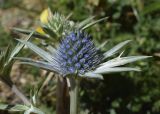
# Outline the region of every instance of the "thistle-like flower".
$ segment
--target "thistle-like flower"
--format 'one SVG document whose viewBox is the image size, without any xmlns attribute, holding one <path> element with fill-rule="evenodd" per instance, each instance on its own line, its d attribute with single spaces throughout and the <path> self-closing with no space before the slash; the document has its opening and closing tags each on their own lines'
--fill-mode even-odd
<svg viewBox="0 0 160 114">
<path fill-rule="evenodd" d="M 139 71 L 141 70 L 137 68 L 125 67 L 120 67 L 123 65 L 139 60 L 144 59 L 150 57 L 148 56 L 137 56 L 121 57 L 121 55 L 115 58 L 108 61 L 106 61 L 106 58 L 110 57 L 116 53 L 124 46 L 131 41 L 129 40 L 120 43 L 108 51 L 104 53 L 103 54 L 99 47 L 103 47 L 105 43 L 98 47 L 95 46 L 90 35 L 86 34 L 85 32 L 80 30 L 76 30 L 71 32 L 64 37 L 58 47 L 48 50 L 48 52 L 42 49 L 30 42 L 22 40 L 18 40 L 22 43 L 26 45 L 32 50 L 44 59 L 43 61 L 35 60 L 27 58 L 20 58 L 24 64 L 28 64 L 42 68 L 48 70 L 61 74 L 62 76 L 66 76 L 72 74 L 79 75 L 77 76 L 83 77 L 98 78 L 102 78 L 102 74 L 111 73 L 111 72 L 132 71 Z"/>
<path fill-rule="evenodd" d="M 123 65 L 143 59 L 150 57 L 148 56 L 136 56 L 122 57 L 123 52 L 117 57 L 113 59 L 109 60 L 109 58 L 119 52 L 119 50 L 125 46 L 125 45 L 131 41 L 129 40 L 120 43 L 106 52 L 102 52 L 101 49 L 107 43 L 105 42 L 97 48 L 92 40 L 92 36 L 83 31 L 88 28 L 97 23 L 107 19 L 107 17 L 94 21 L 94 17 L 93 16 L 84 20 L 80 23 L 76 23 L 70 20 L 62 15 L 56 13 L 53 15 L 51 14 L 48 19 L 46 24 L 42 25 L 42 29 L 44 33 L 43 35 L 36 31 L 32 36 L 38 38 L 45 40 L 47 45 L 45 50 L 28 41 L 20 40 L 19 41 L 27 46 L 41 57 L 44 60 L 35 60 L 28 58 L 19 57 L 16 59 L 20 59 L 22 64 L 28 64 L 34 66 L 54 72 L 62 76 L 67 78 L 70 96 L 70 114 L 77 114 L 78 110 L 78 92 L 79 80 L 73 77 L 81 77 L 98 78 L 102 79 L 104 74 L 113 72 L 130 71 L 140 71 L 140 69 L 138 68 L 124 67 Z M 28 35 L 31 31 L 16 28 L 15 30 Z M 57 114 L 61 114 L 63 112 L 59 112 L 59 104 L 58 102 L 57 109 L 58 107 Z M 63 93 L 57 92 L 57 95 L 64 94 L 64 91 L 59 90 Z M 57 84 L 59 87 L 61 83 L 63 85 L 59 79 Z M 63 106 L 63 101 L 60 101 L 62 106 Z M 71 77 L 67 77 L 67 76 L 74 75 Z M 65 105 L 63 108 L 66 109 Z M 58 40 L 58 45 L 56 44 Z"/>
<path fill-rule="evenodd" d="M 91 40 L 91 36 L 88 35 L 83 32 L 79 31 L 76 32 L 73 32 L 66 36 L 66 37 L 61 43 L 58 48 L 56 56 L 58 63 L 61 69 L 61 71 L 60 72 L 65 75 L 68 74 L 77 73 L 81 75 L 83 75 L 85 72 L 93 70 L 102 62 L 103 56 L 98 49 L 97 50 L 94 44 Z"/>
</svg>

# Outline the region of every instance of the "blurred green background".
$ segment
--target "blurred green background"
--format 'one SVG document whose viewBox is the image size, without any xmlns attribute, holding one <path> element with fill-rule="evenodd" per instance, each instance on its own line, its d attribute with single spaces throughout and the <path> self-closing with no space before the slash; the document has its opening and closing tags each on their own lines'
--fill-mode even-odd
<svg viewBox="0 0 160 114">
<path fill-rule="evenodd" d="M 81 84 L 80 99 L 81 103 L 80 103 L 82 114 L 88 113 L 89 114 L 160 114 L 160 0 L 0 0 L 0 45 L 1 49 L 5 48 L 9 44 L 15 44 L 14 38 L 21 37 L 13 32 L 11 28 L 13 27 L 26 28 L 37 28 L 37 22 L 42 11 L 49 6 L 53 10 L 51 11 L 59 12 L 67 16 L 69 13 L 73 13 L 71 19 L 75 21 L 80 21 L 87 18 L 87 17 L 95 15 L 97 19 L 107 16 L 110 18 L 107 21 L 97 24 L 89 29 L 88 32 L 92 34 L 97 45 L 107 40 L 109 41 L 108 45 L 103 50 L 108 50 L 116 44 L 122 41 L 130 39 L 133 40 L 126 49 L 124 55 L 146 55 L 153 56 L 153 58 L 133 64 L 142 68 L 142 72 L 133 72 L 109 74 L 105 76 L 103 81 L 95 80 L 83 80 Z M 12 71 L 12 77 L 14 81 L 25 94 L 29 96 L 30 88 L 38 84 L 44 77 L 44 71 L 39 69 L 27 66 L 15 64 Z M 40 106 L 49 114 L 53 114 L 55 110 L 55 96 L 54 81 L 50 81 L 48 85 L 42 91 L 39 102 Z M 20 102 L 18 98 L 16 98 L 4 84 L 0 83 L 0 102 L 5 103 L 15 103 Z M 30 56 L 35 57 L 32 52 L 24 51 L 20 53 L 23 56 Z M 1 111 L 0 114 L 9 114 L 11 113 Z"/>
</svg>

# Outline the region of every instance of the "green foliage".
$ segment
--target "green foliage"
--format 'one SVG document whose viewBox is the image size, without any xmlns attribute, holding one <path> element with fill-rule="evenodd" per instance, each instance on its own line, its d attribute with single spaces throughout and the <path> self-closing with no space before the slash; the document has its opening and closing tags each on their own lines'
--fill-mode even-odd
<svg viewBox="0 0 160 114">
<path fill-rule="evenodd" d="M 9 33 L 6 32 L 3 28 L 1 24 L 0 25 L 0 39 L 1 37 L 0 47 L 4 47 L 8 45 L 8 44 L 11 40 L 12 39 Z"/>
<path fill-rule="evenodd" d="M 30 108 L 24 105 L 12 105 L 0 104 L 0 109 L 3 110 L 14 111 L 18 112 L 16 111 L 24 111 L 29 109 Z"/>
<path fill-rule="evenodd" d="M 98 1 L 98 5 L 94 5 L 93 1 L 69 1 L 63 0 L 52 5 L 53 11 L 55 11 L 58 7 L 58 11 L 67 14 L 67 12 L 73 12 L 72 18 L 75 20 L 84 19 L 90 15 L 97 15 L 97 17 L 107 16 L 109 17 L 108 21 L 96 25 L 87 31 L 92 33 L 95 41 L 99 44 L 106 40 L 111 40 L 105 48 L 106 49 L 121 41 L 126 40 L 134 40 L 126 51 L 129 55 L 149 55 L 154 57 L 148 62 L 138 62 L 137 64 L 142 67 L 142 71 L 139 73 L 126 73 L 116 74 L 105 76 L 104 81 L 100 82 L 94 81 L 86 81 L 82 84 L 82 88 L 81 93 L 83 93 L 81 97 L 83 109 L 89 109 L 91 114 L 98 114 L 96 113 L 106 114 L 110 113 L 117 114 L 122 114 L 126 113 L 133 114 L 137 113 L 144 114 L 148 113 L 153 114 L 160 112 L 159 101 L 158 103 L 160 92 L 160 83 L 159 85 L 160 78 L 158 74 L 160 73 L 160 66 L 158 62 L 159 58 L 154 56 L 155 53 L 159 53 L 160 48 L 160 44 L 157 42 L 160 42 L 159 29 L 159 17 L 160 19 L 159 10 L 159 1 L 154 0 L 146 1 L 138 1 L 140 0 L 130 1 L 127 0 L 123 1 L 118 1 L 104 0 Z"/>
<path fill-rule="evenodd" d="M 6 1 L 1 0 L 0 3 L 0 8 L 6 9 L 12 7 L 14 7 L 12 6 L 19 3 L 19 0 L 13 0 L 15 1 L 9 0 L 4 0 Z"/>
<path fill-rule="evenodd" d="M 128 49 L 124 52 L 130 55 L 144 55 L 153 56 L 153 58 L 146 62 L 146 61 L 137 62 L 137 66 L 141 66 L 142 71 L 137 73 L 129 72 L 131 73 L 111 74 L 105 76 L 104 81 L 84 80 L 81 84 L 81 109 L 89 111 L 90 114 L 148 114 L 159 114 L 160 112 L 160 72 L 160 58 L 154 54 L 160 53 L 160 13 L 160 5 L 159 0 L 99 0 L 57 0 L 47 0 L 50 7 L 52 11 L 57 11 L 67 16 L 70 12 L 74 15 L 70 18 L 76 21 L 83 20 L 90 16 L 96 16 L 96 19 L 107 16 L 108 20 L 95 25 L 91 28 L 86 31 L 90 32 L 93 36 L 93 38 L 98 45 L 107 40 L 109 41 L 103 50 L 108 50 L 116 44 L 122 41 L 127 40 L 133 40 Z M 42 100 L 47 102 L 42 107 L 48 112 L 53 111 L 52 107 L 56 105 L 52 101 L 51 103 L 49 98 L 45 97 L 46 93 L 42 96 Z M 6 46 L 8 43 L 8 39 L 9 35 L 1 29 L 0 33 L 1 39 L 5 42 L 0 42 L 0 46 Z M 2 8 L 7 8 L 10 6 L 11 2 L 6 2 L 6 6 Z M 28 35 L 31 31 L 27 31 Z"/>
</svg>

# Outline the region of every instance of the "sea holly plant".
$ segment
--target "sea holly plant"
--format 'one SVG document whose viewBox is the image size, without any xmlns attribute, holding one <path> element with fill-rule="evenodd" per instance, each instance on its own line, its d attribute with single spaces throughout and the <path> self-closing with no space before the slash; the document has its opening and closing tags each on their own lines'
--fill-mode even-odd
<svg viewBox="0 0 160 114">
<path fill-rule="evenodd" d="M 18 90 L 16 86 L 12 81 L 11 76 L 10 78 L 10 73 L 13 65 L 15 61 L 13 58 L 16 56 L 17 56 L 17 55 L 24 46 L 24 44 L 22 44 L 18 43 L 15 48 L 13 48 L 10 46 L 6 49 L 2 50 L 0 56 L 0 77 L 1 81 L 5 83 L 8 87 L 10 87 L 13 92 L 25 103 L 23 104 L 30 105 L 30 101 Z M 30 35 L 25 39 L 26 41 L 29 40 L 32 34 L 31 32 Z"/>
<path fill-rule="evenodd" d="M 0 110 L 17 111 L 15 112 L 20 111 L 25 111 L 25 114 L 30 114 L 26 112 L 28 112 L 28 110 L 31 110 L 30 106 L 32 106 L 32 110 L 33 112 L 35 111 L 39 111 L 40 113 L 39 109 L 33 107 L 32 104 L 24 94 L 20 91 L 19 90 L 14 83 L 11 78 L 10 73 L 13 65 L 15 61 L 14 57 L 17 56 L 20 51 L 24 46 L 24 44 L 19 43 L 14 47 L 10 46 L 9 45 L 7 49 L 3 49 L 0 53 L 0 80 L 6 84 L 23 102 L 23 104 L 0 104 Z M 32 34 L 34 33 L 32 31 L 30 34 L 25 40 L 26 41 L 30 39 Z"/>
<path fill-rule="evenodd" d="M 148 58 L 150 56 L 131 56 L 123 57 L 123 51 L 120 50 L 130 42 L 130 40 L 124 41 L 118 44 L 105 52 L 101 51 L 101 48 L 105 46 L 105 42 L 97 48 L 92 40 L 92 35 L 86 32 L 85 30 L 95 24 L 106 19 L 106 17 L 96 21 L 93 21 L 94 17 L 91 17 L 81 22 L 77 23 L 70 20 L 64 16 L 58 13 L 53 14 L 49 12 L 50 13 L 46 24 L 42 24 L 42 28 L 45 34 L 43 34 L 36 32 L 32 36 L 43 40 L 50 41 L 48 44 L 51 48 L 46 47 L 46 50 L 39 47 L 32 42 L 18 39 L 18 41 L 26 46 L 37 54 L 43 59 L 39 60 L 35 60 L 30 58 L 18 57 L 15 58 L 21 60 L 21 64 L 26 64 L 41 68 L 54 73 L 59 77 L 67 80 L 67 86 L 70 97 L 70 114 L 79 114 L 78 105 L 78 99 L 79 85 L 80 81 L 84 78 L 88 78 L 103 79 L 103 74 L 111 73 L 115 72 L 134 71 L 140 71 L 140 68 L 134 68 L 125 66 L 126 64 L 134 62 L 140 60 Z M 31 32 L 26 30 L 20 29 L 14 29 L 20 32 L 25 34 L 29 34 Z M 116 57 L 111 59 L 109 58 L 116 55 L 118 52 L 120 54 Z M 55 40 L 56 38 L 58 42 L 50 42 Z M 63 113 L 68 114 L 68 111 Z M 58 111 L 57 114 L 61 114 Z"/>
<path fill-rule="evenodd" d="M 70 18 L 72 14 L 69 14 L 69 15 L 65 17 L 64 15 L 57 13 L 57 12 L 53 14 L 50 9 L 45 9 L 42 13 L 40 17 L 40 25 L 36 30 L 32 36 L 33 37 L 38 38 L 44 40 L 49 43 L 53 46 L 55 46 L 57 42 L 61 41 L 62 37 L 64 37 L 67 33 L 68 35 L 71 31 L 78 30 L 84 30 L 97 23 L 107 19 L 109 17 L 105 17 L 103 18 L 98 20 L 94 20 L 95 16 L 92 16 L 80 22 L 75 22 L 68 19 Z M 29 34 L 34 30 L 29 30 L 17 28 L 13 28 L 14 31 L 24 34 Z"/>
</svg>

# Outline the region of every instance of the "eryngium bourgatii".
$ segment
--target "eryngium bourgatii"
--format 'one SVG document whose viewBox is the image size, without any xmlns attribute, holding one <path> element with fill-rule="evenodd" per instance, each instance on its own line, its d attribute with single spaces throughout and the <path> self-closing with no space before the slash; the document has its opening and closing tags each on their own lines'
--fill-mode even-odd
<svg viewBox="0 0 160 114">
<path fill-rule="evenodd" d="M 121 55 L 113 59 L 106 61 L 106 58 L 110 57 L 115 54 L 123 47 L 128 43 L 131 41 L 129 40 L 120 43 L 103 54 L 100 50 L 100 48 L 104 46 L 105 43 L 98 47 L 95 47 L 95 46 L 91 38 L 91 36 L 81 31 L 75 31 L 77 32 L 72 32 L 64 37 L 59 45 L 56 49 L 52 47 L 47 51 L 45 51 L 32 43 L 22 40 L 18 40 L 22 43 L 26 45 L 37 54 L 45 60 L 43 61 L 35 60 L 27 58 L 23 58 L 19 57 L 18 59 L 21 59 L 23 64 L 27 64 L 39 67 L 48 70 L 61 74 L 62 76 L 66 76 L 70 74 L 75 74 L 82 77 L 98 78 L 102 78 L 102 74 L 110 73 L 112 72 L 133 71 L 139 71 L 141 70 L 139 68 L 123 67 L 120 66 L 143 59 L 150 57 L 148 56 L 137 56 L 121 57 L 122 53 Z"/>
<path fill-rule="evenodd" d="M 58 61 L 60 66 L 62 70 L 61 69 L 62 74 L 68 74 L 75 73 L 82 74 L 82 76 L 85 72 L 93 70 L 101 63 L 103 58 L 103 54 L 96 48 L 94 44 L 91 40 L 91 36 L 88 35 L 83 32 L 77 31 L 79 32 L 73 32 L 66 36 L 62 41 L 58 49 L 57 54 L 57 61 Z"/>
</svg>

